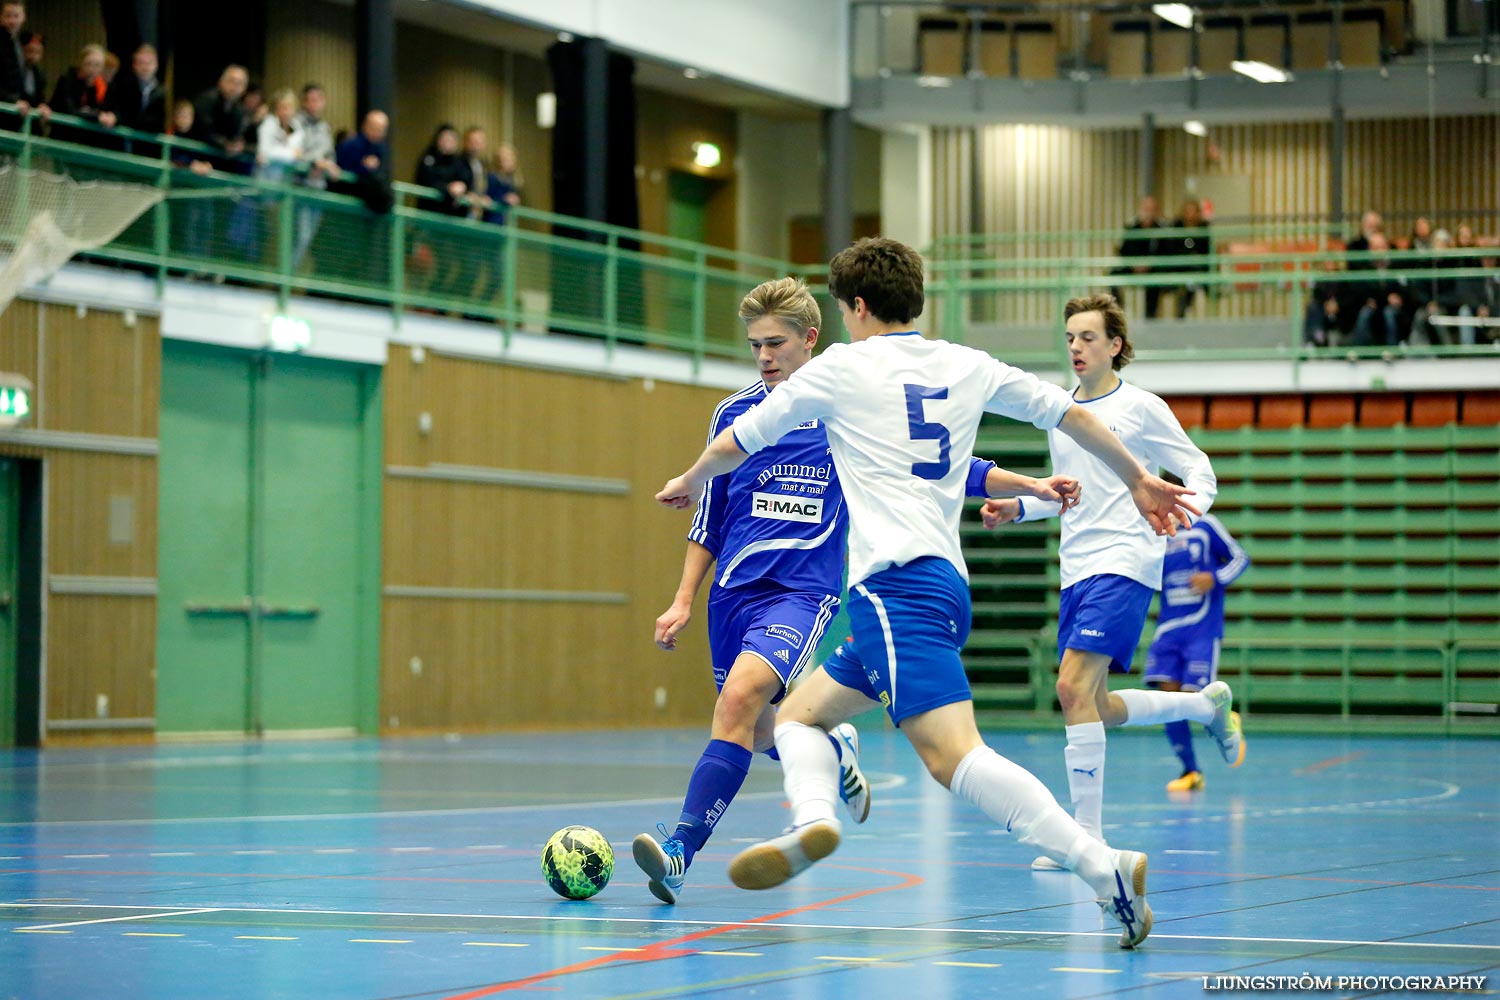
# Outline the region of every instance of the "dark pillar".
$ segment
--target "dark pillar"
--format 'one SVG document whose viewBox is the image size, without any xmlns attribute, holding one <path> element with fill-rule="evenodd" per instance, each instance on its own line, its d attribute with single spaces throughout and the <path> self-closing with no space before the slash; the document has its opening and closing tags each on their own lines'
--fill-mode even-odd
<svg viewBox="0 0 1500 1000">
<path fill-rule="evenodd" d="M 1146 113 L 1142 118 L 1139 151 L 1139 170 L 1141 177 L 1141 189 L 1137 194 L 1141 196 L 1150 195 L 1157 196 L 1154 145 L 1155 133 L 1154 114 Z"/>
<path fill-rule="evenodd" d="M 394 0 L 355 0 L 358 121 L 370 110 L 382 110 L 391 120 L 392 131 L 396 128 L 394 98 L 396 69 Z"/>
<path fill-rule="evenodd" d="M 583 174 L 583 216 L 591 221 L 609 222 L 608 173 L 610 146 L 610 55 L 607 43 L 602 38 L 586 37 L 581 39 Z"/>
<path fill-rule="evenodd" d="M 1343 174 L 1346 133 L 1344 110 L 1342 99 L 1342 71 L 1333 73 L 1333 91 L 1329 135 L 1329 167 L 1328 190 L 1329 220 L 1336 225 L 1343 225 L 1344 207 Z"/>
<path fill-rule="evenodd" d="M 117 54 L 121 60 L 124 71 L 128 71 L 132 54 L 144 42 L 160 48 L 160 26 L 162 14 L 158 0 L 101 0 L 100 8 L 105 30 L 105 45 L 108 50 Z"/>
<path fill-rule="evenodd" d="M 823 214 L 824 258 L 829 260 L 853 241 L 852 177 L 852 117 L 849 108 L 834 108 L 823 111 Z"/>
</svg>

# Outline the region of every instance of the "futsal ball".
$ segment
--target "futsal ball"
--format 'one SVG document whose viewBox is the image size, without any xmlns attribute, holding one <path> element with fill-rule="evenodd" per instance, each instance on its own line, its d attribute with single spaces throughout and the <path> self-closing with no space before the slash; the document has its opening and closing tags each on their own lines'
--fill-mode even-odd
<svg viewBox="0 0 1500 1000">
<path fill-rule="evenodd" d="M 608 840 L 595 829 L 585 826 L 576 825 L 566 827 L 554 833 L 544 846 L 541 858 L 541 869 L 550 887 L 564 898 L 579 900 L 590 898 L 605 888 L 611 878 L 614 867 L 614 852 Z"/>
</svg>

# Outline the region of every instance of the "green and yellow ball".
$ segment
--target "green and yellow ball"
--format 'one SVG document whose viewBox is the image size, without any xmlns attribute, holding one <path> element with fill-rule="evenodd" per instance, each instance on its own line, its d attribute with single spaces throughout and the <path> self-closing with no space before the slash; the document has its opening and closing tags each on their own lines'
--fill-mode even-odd
<svg viewBox="0 0 1500 1000">
<path fill-rule="evenodd" d="M 573 825 L 557 831 L 545 844 L 541 858 L 541 869 L 550 887 L 564 898 L 580 900 L 594 896 L 608 884 L 614 870 L 614 854 L 611 845 L 601 833 L 587 826 Z"/>
</svg>

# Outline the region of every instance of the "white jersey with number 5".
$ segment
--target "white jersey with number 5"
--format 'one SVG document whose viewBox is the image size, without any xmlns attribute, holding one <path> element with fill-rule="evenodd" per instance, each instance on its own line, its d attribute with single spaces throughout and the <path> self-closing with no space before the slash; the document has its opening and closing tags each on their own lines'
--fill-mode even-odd
<svg viewBox="0 0 1500 1000">
<path fill-rule="evenodd" d="M 834 345 L 801 368 L 763 402 L 736 420 L 731 428 L 740 447 L 753 455 L 800 425 L 815 419 L 824 423 L 850 515 L 849 587 L 872 574 L 928 555 L 947 559 L 964 579 L 968 579 L 958 535 L 970 458 L 983 411 L 994 412 L 1050 431 L 1074 403 L 1066 391 L 977 350 L 939 340 L 927 340 L 914 331 L 876 336 L 858 343 Z"/>
</svg>

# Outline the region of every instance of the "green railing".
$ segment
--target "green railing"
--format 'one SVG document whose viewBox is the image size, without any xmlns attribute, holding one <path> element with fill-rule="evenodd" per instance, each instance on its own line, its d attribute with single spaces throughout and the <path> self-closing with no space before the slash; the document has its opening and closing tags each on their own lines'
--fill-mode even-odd
<svg viewBox="0 0 1500 1000">
<path fill-rule="evenodd" d="M 765 280 L 795 273 L 817 282 L 819 269 L 521 207 L 507 209 L 504 225 L 442 215 L 416 208 L 415 201 L 437 193 L 399 182 L 393 186 L 398 202 L 388 214 L 374 213 L 355 197 L 216 170 L 202 174 L 173 162 L 196 158 L 222 160 L 222 153 L 196 142 L 97 126 L 58 114 L 51 119 L 98 146 L 42 138 L 31 131 L 37 120 L 32 114 L 19 132 L 0 132 L 0 154 L 24 166 L 68 174 L 81 181 L 100 180 L 144 184 L 163 190 L 168 197 L 92 256 L 148 270 L 160 279 L 172 274 L 208 276 L 274 289 L 287 309 L 294 295 L 310 293 L 390 306 L 398 316 L 414 310 L 493 321 L 506 344 L 515 330 L 572 334 L 601 339 L 608 346 L 635 344 L 688 353 L 697 365 L 710 357 L 741 358 L 745 352 L 736 306 L 747 290 Z M 122 152 L 125 143 L 151 150 L 151 157 Z M 0 234 L 14 243 L 19 232 Z"/>
</svg>

